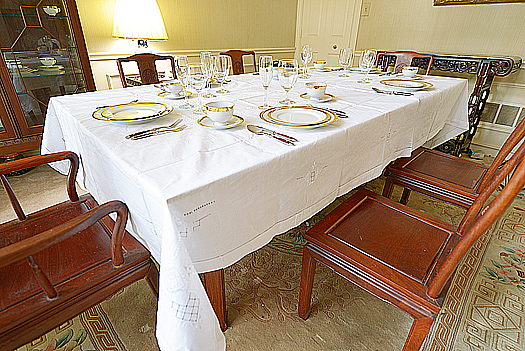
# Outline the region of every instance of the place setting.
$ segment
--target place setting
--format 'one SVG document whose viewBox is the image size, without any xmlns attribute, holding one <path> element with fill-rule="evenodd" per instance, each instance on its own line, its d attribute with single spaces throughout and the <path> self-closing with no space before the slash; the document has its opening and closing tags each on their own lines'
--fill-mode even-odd
<svg viewBox="0 0 525 351">
<path fill-rule="evenodd" d="M 159 102 L 139 102 L 136 100 L 130 101 L 132 102 L 97 107 L 92 115 L 93 118 L 102 121 L 117 123 L 143 123 L 165 116 L 173 111 L 173 106 Z"/>
<path fill-rule="evenodd" d="M 169 82 L 160 84 L 155 84 L 154 86 L 162 90 L 162 91 L 157 94 L 158 97 L 176 100 L 181 99 L 192 96 L 192 92 L 184 89 L 180 82 L 176 81 Z"/>
<path fill-rule="evenodd" d="M 379 82 L 382 86 L 390 90 L 385 90 L 377 88 L 373 88 L 373 90 L 379 93 L 410 96 L 415 92 L 428 89 L 433 87 L 432 83 L 425 81 L 422 76 L 417 75 L 418 67 L 404 67 L 401 76 L 396 76 L 395 78 L 381 79 Z"/>
<path fill-rule="evenodd" d="M 228 129 L 236 127 L 240 125 L 245 121 L 242 117 L 233 114 L 235 105 L 233 102 L 225 101 L 215 101 L 213 102 L 209 102 L 203 105 L 204 110 L 206 115 L 198 119 L 197 122 L 200 126 L 212 129 Z"/>
</svg>

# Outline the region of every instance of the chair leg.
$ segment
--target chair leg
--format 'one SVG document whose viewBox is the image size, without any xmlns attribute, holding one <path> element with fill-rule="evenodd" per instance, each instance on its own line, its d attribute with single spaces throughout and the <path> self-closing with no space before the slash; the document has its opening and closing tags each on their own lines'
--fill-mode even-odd
<svg viewBox="0 0 525 351">
<path fill-rule="evenodd" d="M 403 191 L 400 202 L 401 204 L 406 205 L 408 201 L 409 195 L 410 197 L 411 190 L 407 188 L 404 188 Z"/>
<path fill-rule="evenodd" d="M 393 188 L 394 185 L 392 180 L 388 177 L 387 176 L 385 183 L 382 195 L 384 197 L 390 198 L 392 194 Z"/>
<path fill-rule="evenodd" d="M 307 244 L 303 249 L 303 253 L 302 266 L 300 287 L 298 309 L 298 313 L 301 318 L 306 320 L 310 314 L 311 308 L 310 309 L 312 291 L 315 273 L 316 263 L 312 256 Z"/>
<path fill-rule="evenodd" d="M 433 318 L 429 317 L 422 317 L 424 318 L 415 319 L 403 348 L 403 351 L 418 351 L 427 335 L 433 322 Z"/>
<path fill-rule="evenodd" d="M 149 285 L 158 298 L 159 294 L 159 272 L 154 262 L 152 260 L 150 268 L 146 277 L 146 279 Z"/>
</svg>

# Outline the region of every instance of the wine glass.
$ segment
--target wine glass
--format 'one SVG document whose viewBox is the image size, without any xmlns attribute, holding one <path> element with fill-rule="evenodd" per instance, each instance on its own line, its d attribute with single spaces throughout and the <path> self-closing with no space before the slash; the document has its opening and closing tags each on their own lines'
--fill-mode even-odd
<svg viewBox="0 0 525 351">
<path fill-rule="evenodd" d="M 220 83 L 220 89 L 215 92 L 219 93 L 228 93 L 229 91 L 223 88 L 223 84 L 227 77 L 231 66 L 231 60 L 230 56 L 226 55 L 218 55 L 213 57 L 213 70 L 214 74 L 218 79 Z"/>
<path fill-rule="evenodd" d="M 278 75 L 279 81 L 282 87 L 286 93 L 286 99 L 279 101 L 281 104 L 290 105 L 296 102 L 288 98 L 288 92 L 292 89 L 296 82 L 298 77 L 298 63 L 296 59 L 283 59 L 279 61 L 279 68 Z"/>
<path fill-rule="evenodd" d="M 207 82 L 206 87 L 208 91 L 203 97 L 208 98 L 212 98 L 218 96 L 212 93 L 211 92 L 211 80 L 213 76 L 213 64 L 211 52 L 201 52 L 200 55 L 200 60 L 202 65 L 206 72 L 207 78 Z"/>
<path fill-rule="evenodd" d="M 197 91 L 198 95 L 198 104 L 197 108 L 192 113 L 199 114 L 204 114 L 202 106 L 202 99 L 201 95 L 202 91 L 206 85 L 207 81 L 207 74 L 205 69 L 202 64 L 197 64 L 193 63 L 188 65 L 188 76 L 189 82 L 193 88 Z"/>
<path fill-rule="evenodd" d="M 361 70 L 365 71 L 365 75 L 363 79 L 357 82 L 360 83 L 367 83 L 371 81 L 371 80 L 368 76 L 368 74 L 372 67 L 374 66 L 377 54 L 377 51 L 373 49 L 367 49 L 362 52 L 360 59 L 359 66 Z"/>
<path fill-rule="evenodd" d="M 310 78 L 310 74 L 309 76 L 307 72 L 307 67 L 308 63 L 312 60 L 313 53 L 312 48 L 308 45 L 303 45 L 301 53 L 301 60 L 304 66 L 303 73 L 300 77 L 301 78 Z"/>
<path fill-rule="evenodd" d="M 273 60 L 272 56 L 261 56 L 259 60 L 259 74 L 264 90 L 264 100 L 263 105 L 259 106 L 260 109 L 266 109 L 272 106 L 268 105 L 267 94 L 267 90 L 273 78 Z"/>
<path fill-rule="evenodd" d="M 188 93 L 187 89 L 188 83 L 188 66 L 189 64 L 187 55 L 182 55 L 175 57 L 175 69 L 177 77 L 183 87 L 184 103 L 178 106 L 179 108 L 184 109 L 190 109 L 196 107 L 188 101 Z"/>
<path fill-rule="evenodd" d="M 339 62 L 343 69 L 343 73 L 338 76 L 343 77 L 349 77 L 350 75 L 344 72 L 348 72 L 348 67 L 351 66 L 353 60 L 354 54 L 353 50 L 349 48 L 343 48 L 340 50 L 339 57 Z"/>
</svg>

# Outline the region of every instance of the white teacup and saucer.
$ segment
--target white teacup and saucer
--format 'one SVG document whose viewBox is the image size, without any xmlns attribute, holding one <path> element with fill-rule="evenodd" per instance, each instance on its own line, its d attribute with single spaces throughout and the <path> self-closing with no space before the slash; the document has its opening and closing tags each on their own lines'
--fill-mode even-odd
<svg viewBox="0 0 525 351">
<path fill-rule="evenodd" d="M 206 116 L 199 119 L 197 123 L 202 126 L 215 129 L 225 129 L 232 128 L 241 124 L 244 122 L 244 119 L 238 116 L 233 115 L 234 107 L 234 103 L 226 101 L 215 101 L 206 103 L 203 107 L 206 112 Z"/>
<path fill-rule="evenodd" d="M 306 91 L 307 92 L 300 95 L 301 98 L 308 99 L 314 102 L 326 102 L 335 99 L 335 95 L 327 94 L 325 93 L 327 84 L 323 82 L 309 82 L 305 83 Z"/>
</svg>

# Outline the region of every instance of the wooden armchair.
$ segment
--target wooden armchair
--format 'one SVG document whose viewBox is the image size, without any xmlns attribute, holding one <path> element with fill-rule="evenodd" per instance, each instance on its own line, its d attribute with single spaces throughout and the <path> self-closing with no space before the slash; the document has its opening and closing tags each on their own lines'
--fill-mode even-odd
<svg viewBox="0 0 525 351">
<path fill-rule="evenodd" d="M 319 222 L 305 234 L 308 243 L 304 246 L 298 312 L 305 320 L 309 314 L 316 262 L 321 262 L 339 274 L 372 294 L 410 314 L 414 320 L 403 350 L 415 351 L 419 349 L 441 307 L 449 286 L 448 282 L 462 258 L 481 235 L 504 211 L 525 184 L 525 161 L 518 165 L 525 153 L 525 146 L 522 146 L 497 174 L 469 209 L 458 228 L 371 192 L 361 189 Z M 502 191 L 487 207 L 483 206 L 504 177 L 515 169 L 514 174 Z"/>
<path fill-rule="evenodd" d="M 244 74 L 244 70 L 243 55 L 251 55 L 253 62 L 253 72 L 257 72 L 257 69 L 255 53 L 254 51 L 232 50 L 228 50 L 228 51 L 219 53 L 222 55 L 227 55 L 231 57 L 233 74 L 235 75 L 240 74 Z"/>
<path fill-rule="evenodd" d="M 150 258 L 150 253 L 125 230 L 128 212 L 126 205 L 119 201 L 111 201 L 99 206 L 90 194 L 78 197 L 75 187 L 75 180 L 78 167 L 78 157 L 73 152 L 62 152 L 54 154 L 30 157 L 5 163 L 0 165 L 0 178 L 18 218 L 0 225 L 0 350 L 13 350 L 29 342 L 107 298 L 124 287 L 142 278 L 146 278 L 156 294 L 158 294 L 158 270 Z M 60 160 L 70 160 L 70 166 L 67 184 L 69 200 L 30 214 L 25 214 L 9 183 L 4 175 L 17 170 L 53 162 Z M 109 217 L 112 213 L 116 214 L 116 222 Z"/>
<path fill-rule="evenodd" d="M 392 61 L 394 62 L 394 73 L 400 73 L 403 67 L 412 65 L 417 66 L 424 69 L 427 76 L 430 72 L 433 61 L 433 55 L 421 54 L 411 51 L 395 51 L 393 52 L 379 52 L 377 56 L 376 62 L 376 66 L 380 68 L 385 72 L 387 68 Z M 417 63 L 413 61 L 414 59 L 424 59 Z"/>
<path fill-rule="evenodd" d="M 170 60 L 171 64 L 172 73 L 175 79 L 176 78 L 174 57 L 170 56 L 163 56 L 150 53 L 140 53 L 142 54 L 137 54 L 124 58 L 118 58 L 117 62 L 118 69 L 123 88 L 135 85 L 137 85 L 128 79 L 126 79 L 122 65 L 123 62 L 136 62 L 138 67 L 140 78 L 140 85 L 153 84 L 159 83 L 159 78 L 155 63 L 158 60 Z"/>
<path fill-rule="evenodd" d="M 491 165 L 487 166 L 470 160 L 422 147 L 414 151 L 410 157 L 400 158 L 389 165 L 385 173 L 387 177 L 383 191 L 383 196 L 391 197 L 394 185 L 398 185 L 404 187 L 400 203 L 406 204 L 412 190 L 430 197 L 468 209 L 474 201 L 489 183 L 510 153 L 525 138 L 525 118 L 518 125 L 504 143 Z"/>
</svg>

